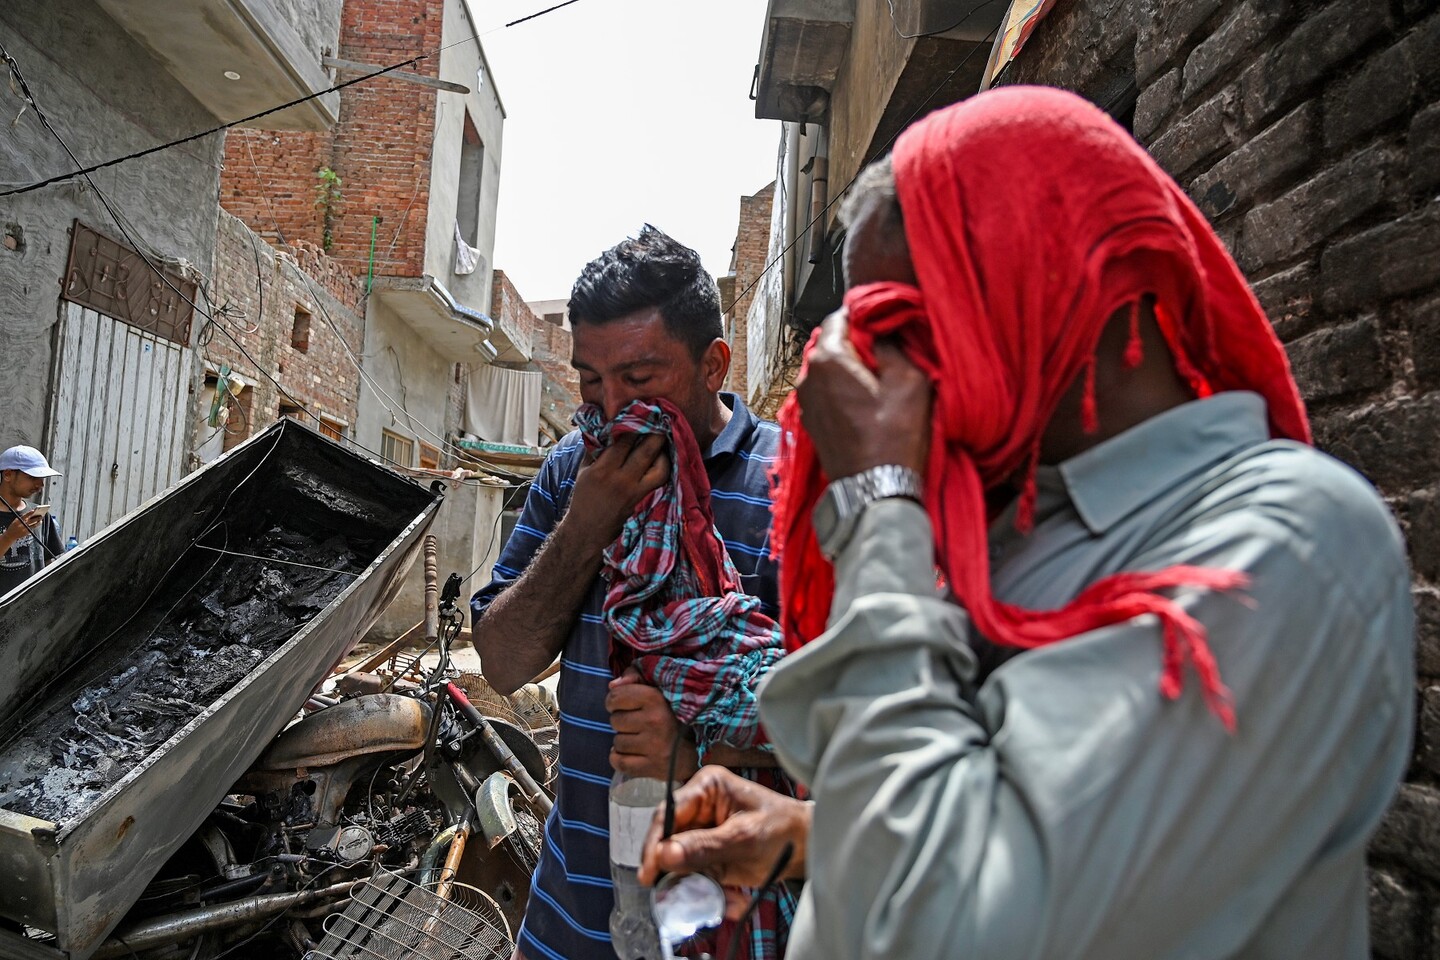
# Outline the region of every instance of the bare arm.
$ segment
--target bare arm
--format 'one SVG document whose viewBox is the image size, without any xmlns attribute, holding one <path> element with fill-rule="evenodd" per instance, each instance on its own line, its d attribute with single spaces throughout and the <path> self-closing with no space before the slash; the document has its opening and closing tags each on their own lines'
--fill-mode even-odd
<svg viewBox="0 0 1440 960">
<path fill-rule="evenodd" d="M 482 659 L 484 674 L 496 691 L 507 696 L 544 670 L 561 651 L 599 570 L 604 546 L 588 542 L 576 525 L 561 521 L 536 555 L 530 567 L 496 599 L 474 629 L 474 644 Z"/>
<path fill-rule="evenodd" d="M 621 440 L 579 470 L 569 508 L 523 574 L 497 597 L 473 629 L 474 644 L 481 657 L 486 678 L 500 694 L 508 695 L 540 673 L 561 651 L 601 568 L 603 550 L 618 536 L 624 522 L 645 494 L 663 484 L 670 471 L 664 438 L 656 434 L 635 442 Z"/>
</svg>

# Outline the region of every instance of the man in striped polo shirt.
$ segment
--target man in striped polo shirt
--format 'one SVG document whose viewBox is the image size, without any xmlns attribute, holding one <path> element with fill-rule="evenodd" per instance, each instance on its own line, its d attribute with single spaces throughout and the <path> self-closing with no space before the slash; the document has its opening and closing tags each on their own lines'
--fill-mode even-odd
<svg viewBox="0 0 1440 960">
<path fill-rule="evenodd" d="M 641 499 L 668 479 L 670 466 L 662 435 L 623 439 L 588 462 L 578 430 L 558 442 L 533 484 L 519 522 L 494 567 L 492 582 L 472 598 L 475 643 L 490 683 L 507 694 L 537 675 L 560 654 L 560 768 L 555 808 L 545 827 L 545 842 L 517 946 L 525 960 L 575 960 L 614 957 L 609 934 L 612 896 L 608 856 L 608 790 L 613 770 L 662 779 L 679 725 L 659 690 L 639 683 L 615 684 L 609 665 L 610 640 L 602 624 L 602 554 Z M 748 593 L 759 597 L 766 615 L 777 617 L 777 567 L 769 557 L 770 504 L 768 475 L 780 437 L 777 425 L 757 418 L 736 394 L 721 392 L 732 354 L 723 337 L 718 290 L 695 252 L 647 224 L 637 238 L 622 242 L 585 267 L 568 304 L 573 331 L 573 365 L 580 373 L 582 398 L 612 418 L 632 399 L 667 399 L 682 410 L 704 454 L 716 527 Z M 793 904 L 786 902 L 769 930 L 762 923 L 747 933 L 742 956 L 768 960 L 782 955 Z M 729 766 L 774 767 L 770 753 L 713 748 L 706 759 Z M 694 748 L 690 747 L 678 776 L 684 780 L 697 769 Z"/>
</svg>

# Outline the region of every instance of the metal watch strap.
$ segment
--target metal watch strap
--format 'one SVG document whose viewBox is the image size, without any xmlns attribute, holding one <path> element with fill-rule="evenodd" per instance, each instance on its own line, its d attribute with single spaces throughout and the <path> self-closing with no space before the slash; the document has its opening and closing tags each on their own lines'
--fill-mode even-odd
<svg viewBox="0 0 1440 960">
<path fill-rule="evenodd" d="M 832 482 L 823 494 L 822 499 L 831 501 L 825 506 L 834 512 L 834 528 L 823 532 L 820 545 L 822 552 L 832 561 L 850 540 L 866 506 L 878 500 L 900 497 L 922 502 L 923 481 L 918 472 L 897 464 L 883 464 Z"/>
</svg>

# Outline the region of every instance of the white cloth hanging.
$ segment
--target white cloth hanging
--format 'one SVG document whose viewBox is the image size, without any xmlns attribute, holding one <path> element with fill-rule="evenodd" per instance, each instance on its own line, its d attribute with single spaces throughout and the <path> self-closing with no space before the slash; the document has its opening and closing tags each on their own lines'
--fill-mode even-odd
<svg viewBox="0 0 1440 960">
<path fill-rule="evenodd" d="M 538 443 L 543 374 L 538 371 L 516 370 L 479 363 L 471 366 L 465 408 L 465 430 L 487 441 L 536 447 Z"/>
<path fill-rule="evenodd" d="M 454 267 L 454 274 L 459 275 L 468 275 L 475 271 L 481 260 L 481 255 L 479 249 L 471 246 L 467 243 L 457 220 L 455 224 L 455 235 L 456 253 Z"/>
</svg>

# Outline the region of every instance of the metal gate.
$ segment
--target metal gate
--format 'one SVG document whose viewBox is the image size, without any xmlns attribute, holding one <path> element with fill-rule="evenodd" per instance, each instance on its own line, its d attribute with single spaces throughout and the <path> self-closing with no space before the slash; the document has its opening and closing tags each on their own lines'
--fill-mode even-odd
<svg viewBox="0 0 1440 960">
<path fill-rule="evenodd" d="M 193 350 L 72 302 L 62 302 L 57 387 L 51 421 L 49 460 L 64 476 L 51 481 L 51 495 L 65 538 L 75 534 L 82 542 L 110 523 L 168 488 L 182 477 Z"/>
</svg>

